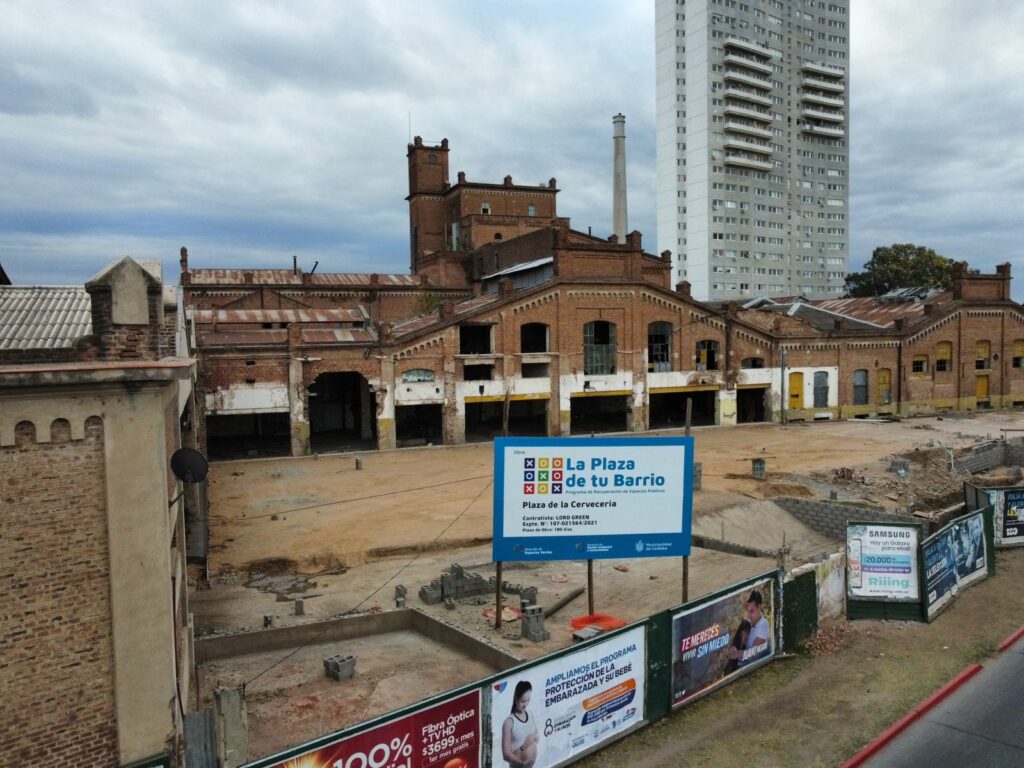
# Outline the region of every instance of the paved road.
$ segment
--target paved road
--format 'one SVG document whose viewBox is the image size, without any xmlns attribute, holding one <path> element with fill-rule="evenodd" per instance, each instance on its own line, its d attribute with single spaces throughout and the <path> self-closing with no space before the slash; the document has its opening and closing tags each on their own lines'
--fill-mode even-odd
<svg viewBox="0 0 1024 768">
<path fill-rule="evenodd" d="M 1018 768 L 1024 765 L 1024 637 L 992 661 L 986 663 L 984 669 L 891 742 L 865 765 L 869 768 Z"/>
</svg>

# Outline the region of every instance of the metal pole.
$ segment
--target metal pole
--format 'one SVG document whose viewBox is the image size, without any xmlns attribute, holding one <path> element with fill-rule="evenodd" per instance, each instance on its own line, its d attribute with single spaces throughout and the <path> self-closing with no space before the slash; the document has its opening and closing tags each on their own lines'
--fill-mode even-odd
<svg viewBox="0 0 1024 768">
<path fill-rule="evenodd" d="M 689 555 L 682 557 L 683 562 L 682 581 L 682 602 L 684 603 L 688 602 L 689 580 Z"/>
<path fill-rule="evenodd" d="M 780 384 L 781 406 L 781 411 L 780 416 L 782 425 L 787 423 L 787 406 L 788 408 L 786 385 L 786 350 L 781 350 Z"/>
<path fill-rule="evenodd" d="M 495 597 L 496 603 L 495 630 L 501 630 L 502 610 L 502 562 L 496 562 L 496 588 Z"/>
<path fill-rule="evenodd" d="M 593 565 L 593 560 L 588 558 L 587 565 L 588 591 L 588 611 L 591 616 L 595 613 L 594 594 Z"/>
<path fill-rule="evenodd" d="M 692 409 L 692 398 L 687 395 L 686 401 L 685 424 L 685 435 L 690 437 L 691 431 Z"/>
</svg>

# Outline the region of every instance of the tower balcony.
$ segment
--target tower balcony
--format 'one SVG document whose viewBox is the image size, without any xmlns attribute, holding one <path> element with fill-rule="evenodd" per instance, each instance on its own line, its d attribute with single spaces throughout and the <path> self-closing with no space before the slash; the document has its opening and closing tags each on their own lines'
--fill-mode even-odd
<svg viewBox="0 0 1024 768">
<path fill-rule="evenodd" d="M 845 78 L 846 72 L 844 68 L 827 64 L 815 62 L 804 62 L 801 66 L 802 71 L 814 74 L 837 78 Z"/>
<path fill-rule="evenodd" d="M 833 123 L 842 123 L 845 118 L 844 113 L 836 111 L 816 108 L 803 107 L 801 111 L 802 117 Z"/>
<path fill-rule="evenodd" d="M 753 121 L 730 117 L 725 121 L 724 126 L 725 130 L 729 132 L 745 134 L 771 140 L 773 136 L 772 130 L 759 123 Z"/>
<path fill-rule="evenodd" d="M 810 87 L 824 91 L 836 93 L 841 93 L 845 92 L 845 85 L 841 82 L 831 81 L 818 77 L 803 75 L 801 81 L 802 86 L 806 87 Z"/>
<path fill-rule="evenodd" d="M 726 98 L 731 98 L 750 102 L 768 107 L 772 106 L 772 101 L 770 97 L 752 89 L 729 84 L 725 89 L 724 94 Z"/>
<path fill-rule="evenodd" d="M 725 164 L 743 167 L 765 171 L 769 171 L 773 170 L 774 166 L 771 160 L 758 155 L 744 152 L 727 152 L 724 159 Z"/>
<path fill-rule="evenodd" d="M 823 93 L 810 92 L 805 90 L 801 96 L 802 101 L 813 104 L 837 108 L 843 108 L 845 105 L 845 99 L 835 96 Z"/>
<path fill-rule="evenodd" d="M 740 66 L 768 75 L 773 74 L 773 67 L 769 62 L 761 60 L 751 55 L 734 51 L 727 51 L 724 56 L 723 60 L 725 64 Z"/>
<path fill-rule="evenodd" d="M 723 145 L 726 149 L 734 149 L 763 154 L 771 156 L 772 148 L 769 142 L 761 142 L 743 137 L 726 136 Z"/>
<path fill-rule="evenodd" d="M 774 113 L 770 110 L 764 109 L 746 104 L 742 103 L 728 103 L 723 107 L 724 114 L 759 121 L 770 123 L 774 120 Z"/>
<path fill-rule="evenodd" d="M 762 57 L 769 58 L 773 57 L 775 54 L 771 49 L 759 44 L 755 43 L 733 36 L 728 36 L 723 42 L 724 47 L 728 49 L 738 50 L 757 55 Z"/>
<path fill-rule="evenodd" d="M 803 131 L 808 133 L 837 138 L 842 138 L 845 134 L 845 129 L 841 126 L 816 124 L 810 123 L 804 123 L 802 127 Z"/>
<path fill-rule="evenodd" d="M 739 69 L 734 69 L 730 68 L 725 70 L 723 77 L 725 81 L 729 81 L 736 82 L 762 89 L 770 90 L 773 86 L 770 78 Z"/>
</svg>

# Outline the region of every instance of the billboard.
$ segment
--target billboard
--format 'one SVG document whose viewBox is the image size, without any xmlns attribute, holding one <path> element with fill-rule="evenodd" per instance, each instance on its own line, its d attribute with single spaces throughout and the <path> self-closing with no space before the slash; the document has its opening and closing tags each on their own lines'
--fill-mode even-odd
<svg viewBox="0 0 1024 768">
<path fill-rule="evenodd" d="M 918 558 L 919 529 L 916 525 L 893 523 L 849 523 L 847 529 L 847 597 L 855 599 L 871 598 L 898 601 L 919 601 L 919 581 Z"/>
<path fill-rule="evenodd" d="M 692 437 L 660 437 L 652 438 L 499 438 L 495 440 L 495 469 L 493 561 L 508 561 L 678 556 L 689 555 L 692 500 L 693 445 Z"/>
<path fill-rule="evenodd" d="M 771 659 L 776 648 L 775 578 L 765 577 L 696 607 L 684 610 L 674 615 L 672 621 L 672 702 L 674 706 L 715 688 Z"/>
<path fill-rule="evenodd" d="M 1024 488 L 1015 488 L 997 489 L 993 491 L 989 491 L 990 495 L 1002 495 L 1002 504 L 996 498 L 996 522 L 995 529 L 997 541 L 1000 545 L 1016 546 L 1024 545 Z"/>
<path fill-rule="evenodd" d="M 499 768 L 529 766 L 533 768 L 548 768 L 614 737 L 644 720 L 646 629 L 642 626 L 624 632 L 605 641 L 589 644 L 579 651 L 533 666 L 496 683 L 491 686 L 491 710 L 492 755 L 489 765 Z"/>
<path fill-rule="evenodd" d="M 983 514 L 978 512 L 955 520 L 924 541 L 922 546 L 925 569 L 925 583 L 927 618 L 932 619 L 963 588 L 987 575 L 987 561 Z"/>
<path fill-rule="evenodd" d="M 480 692 L 472 691 L 386 722 L 354 735 L 341 737 L 336 741 L 285 759 L 259 764 L 264 768 L 480 768 Z"/>
</svg>

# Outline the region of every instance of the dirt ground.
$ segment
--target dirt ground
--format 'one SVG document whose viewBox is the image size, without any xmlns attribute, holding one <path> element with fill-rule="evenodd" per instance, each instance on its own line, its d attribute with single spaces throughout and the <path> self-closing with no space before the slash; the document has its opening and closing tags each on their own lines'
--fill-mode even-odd
<svg viewBox="0 0 1024 768">
<path fill-rule="evenodd" d="M 1024 578 L 1024 550 L 999 550 L 996 576 L 966 590 L 953 605 L 931 624 L 914 622 L 840 621 L 823 630 L 817 639 L 822 655 L 803 653 L 787 660 L 779 660 L 682 710 L 577 764 L 589 768 L 684 768 L 688 766 L 714 766 L 718 768 L 832 768 L 842 763 L 912 707 L 969 664 L 983 662 L 995 653 L 998 642 L 1024 623 L 1024 595 L 1019 586 Z"/>
<path fill-rule="evenodd" d="M 395 584 L 408 586 L 408 604 L 449 620 L 523 658 L 533 658 L 570 643 L 569 618 L 588 613 L 585 593 L 545 623 L 551 640 L 537 644 L 519 640 L 519 622 L 510 622 L 498 633 L 483 611 L 493 606 L 491 597 L 458 601 L 454 610 L 422 604 L 416 592 L 454 561 L 486 577 L 495 573 L 490 561 L 492 447 L 479 445 L 360 454 L 361 471 L 351 454 L 216 463 L 211 466 L 210 494 L 211 514 L 210 588 L 193 590 L 190 599 L 197 635 L 256 628 L 269 613 L 277 626 L 312 621 L 351 612 L 392 608 Z M 799 522 L 771 501 L 776 496 L 837 497 L 904 509 L 910 499 L 946 503 L 953 483 L 945 472 L 946 448 L 970 446 L 1000 436 L 999 428 L 1024 427 L 1024 413 L 1000 412 L 969 417 L 926 418 L 894 423 L 859 421 L 696 429 L 696 460 L 703 464 L 703 489 L 694 495 L 694 533 L 773 553 L 786 543 L 795 563 L 842 547 Z M 315 683 L 285 677 L 268 687 L 284 698 L 304 737 L 347 725 L 388 707 L 388 691 L 405 684 L 401 665 L 386 671 L 387 650 L 370 642 L 359 654 L 361 670 L 382 669 L 343 711 L 321 699 L 316 687 L 326 685 L 318 660 L 327 654 L 316 648 Z M 678 558 L 595 561 L 595 609 L 631 621 L 681 603 L 682 564 Z M 696 548 L 690 560 L 690 598 L 777 567 L 775 556 L 749 557 Z M 503 579 L 538 588 L 538 602 L 546 607 L 586 582 L 586 562 L 506 564 Z M 485 672 L 475 670 L 411 687 L 417 698 L 452 687 Z M 898 454 L 912 459 L 909 481 L 887 472 L 891 458 Z M 751 478 L 751 458 L 765 458 L 770 476 L 764 482 Z M 763 674 L 770 679 L 795 662 L 781 662 Z M 306 615 L 294 616 L 294 599 L 302 598 Z M 200 674 L 229 681 L 231 674 L 204 670 Z M 261 709 L 256 708 L 255 733 L 263 730 Z M 506 604 L 518 606 L 518 597 L 506 596 Z M 274 719 L 268 734 L 285 724 Z"/>
</svg>

